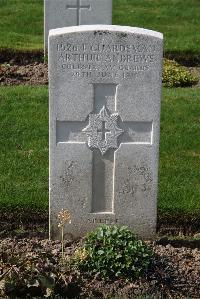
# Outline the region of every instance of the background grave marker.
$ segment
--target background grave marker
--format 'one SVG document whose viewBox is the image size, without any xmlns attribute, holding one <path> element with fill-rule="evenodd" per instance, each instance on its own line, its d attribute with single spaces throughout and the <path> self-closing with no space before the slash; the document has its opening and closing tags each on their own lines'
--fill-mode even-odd
<svg viewBox="0 0 200 299">
<path fill-rule="evenodd" d="M 105 24 L 112 24 L 112 0 L 44 0 L 44 37 L 45 35 L 44 45 L 45 51 L 47 51 L 48 45 L 48 34 L 50 29 L 60 28 L 64 27 L 80 25 Z"/>
</svg>

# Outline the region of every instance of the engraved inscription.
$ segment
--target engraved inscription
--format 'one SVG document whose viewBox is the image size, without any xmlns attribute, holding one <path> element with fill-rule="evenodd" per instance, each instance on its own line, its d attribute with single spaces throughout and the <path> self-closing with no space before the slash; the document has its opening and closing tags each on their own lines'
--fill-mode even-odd
<svg viewBox="0 0 200 299">
<path fill-rule="evenodd" d="M 95 218 L 91 218 L 93 219 L 88 219 L 88 222 L 92 224 L 92 223 L 103 224 L 114 224 L 118 223 L 118 219 L 109 219 Z"/>
<path fill-rule="evenodd" d="M 128 44 L 124 45 L 120 44 L 99 44 L 99 43 L 91 45 L 87 44 L 72 44 L 68 43 L 64 44 L 64 43 L 57 44 L 57 50 L 61 52 L 66 51 L 71 51 L 69 52 L 78 51 L 84 51 L 101 52 L 99 53 L 107 52 L 111 53 L 113 52 L 115 53 L 120 52 L 125 53 L 123 52 L 131 53 L 135 52 L 136 53 L 141 53 L 146 52 L 148 53 L 155 52 L 156 48 L 156 46 L 151 44 L 143 43 L 138 43 L 140 42 L 133 44 Z"/>
<path fill-rule="evenodd" d="M 145 54 L 132 55 L 128 54 L 122 54 L 116 53 L 118 54 L 106 54 L 104 58 L 104 62 L 107 63 L 146 63 L 153 62 L 154 58 L 152 54 L 145 55 Z M 102 61 L 102 58 L 100 54 L 88 53 L 74 53 L 70 54 L 60 55 L 60 59 L 62 58 L 63 61 L 70 62 L 76 62 L 80 63 L 81 62 L 98 62 Z"/>
<path fill-rule="evenodd" d="M 72 77 L 79 78 L 107 78 L 113 79 L 118 78 L 127 79 L 131 79 L 139 73 L 145 72 L 151 69 L 152 65 L 156 62 L 156 45 L 141 40 L 132 44 L 106 44 L 106 42 L 90 44 L 80 43 L 81 44 L 62 43 L 57 44 L 58 63 L 62 69 L 68 72 Z"/>
<path fill-rule="evenodd" d="M 123 183 L 122 190 L 121 188 L 120 193 L 132 195 L 134 199 L 135 197 L 136 199 L 135 194 L 143 192 L 143 194 L 144 194 L 150 190 L 152 185 L 152 175 L 148 166 L 144 164 L 143 164 L 139 166 L 137 165 L 135 165 L 131 168 L 128 167 L 127 171 L 128 173 L 128 179 L 126 179 Z"/>
</svg>

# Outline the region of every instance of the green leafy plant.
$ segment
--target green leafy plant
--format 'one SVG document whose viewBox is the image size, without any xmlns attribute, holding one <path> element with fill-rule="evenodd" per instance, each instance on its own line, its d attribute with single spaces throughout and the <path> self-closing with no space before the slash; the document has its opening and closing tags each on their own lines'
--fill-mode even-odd
<svg viewBox="0 0 200 299">
<path fill-rule="evenodd" d="M 165 87 L 188 87 L 193 85 L 197 83 L 198 82 L 198 78 L 194 75 L 188 71 L 186 67 L 182 66 L 175 61 L 173 60 L 164 59 L 163 68 L 163 83 Z"/>
<path fill-rule="evenodd" d="M 135 235 L 125 226 L 120 227 L 114 226 L 102 225 L 92 232 L 91 232 L 86 236 L 83 247 L 79 248 L 75 253 L 75 263 L 78 267 L 81 270 L 89 272 L 93 274 L 98 274 L 105 279 L 109 278 L 110 279 L 118 277 L 122 277 L 130 280 L 138 278 L 147 268 L 151 260 L 152 252 L 142 241 L 137 239 Z"/>
</svg>

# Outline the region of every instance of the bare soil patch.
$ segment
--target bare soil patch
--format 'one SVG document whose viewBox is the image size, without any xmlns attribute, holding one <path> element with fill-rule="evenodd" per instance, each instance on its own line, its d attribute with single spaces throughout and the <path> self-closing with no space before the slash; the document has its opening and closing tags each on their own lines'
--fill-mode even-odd
<svg viewBox="0 0 200 299">
<path fill-rule="evenodd" d="M 12 65 L 8 64 L 4 64 L 0 65 L 0 85 L 8 85 L 6 86 L 13 85 L 44 85 L 48 84 L 48 66 L 46 63 L 34 62 L 34 63 L 23 65 L 16 64 Z"/>
</svg>

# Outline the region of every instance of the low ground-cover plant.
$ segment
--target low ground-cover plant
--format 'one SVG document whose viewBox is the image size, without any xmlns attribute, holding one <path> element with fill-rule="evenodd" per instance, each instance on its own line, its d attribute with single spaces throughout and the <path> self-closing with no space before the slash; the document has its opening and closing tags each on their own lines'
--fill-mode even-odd
<svg viewBox="0 0 200 299">
<path fill-rule="evenodd" d="M 163 85 L 166 87 L 188 87 L 193 85 L 197 83 L 198 82 L 198 78 L 194 75 L 188 71 L 186 67 L 182 66 L 175 61 L 173 60 L 164 59 L 163 66 Z"/>
<path fill-rule="evenodd" d="M 102 278 L 109 279 L 120 277 L 131 280 L 135 279 L 141 276 L 145 270 L 146 270 L 150 263 L 152 252 L 142 241 L 137 239 L 135 235 L 126 227 L 122 226 L 123 227 L 103 225 L 91 232 L 86 236 L 83 247 L 79 248 L 75 253 L 75 263 L 80 270 L 89 272 L 93 274 L 99 274 Z"/>
</svg>

